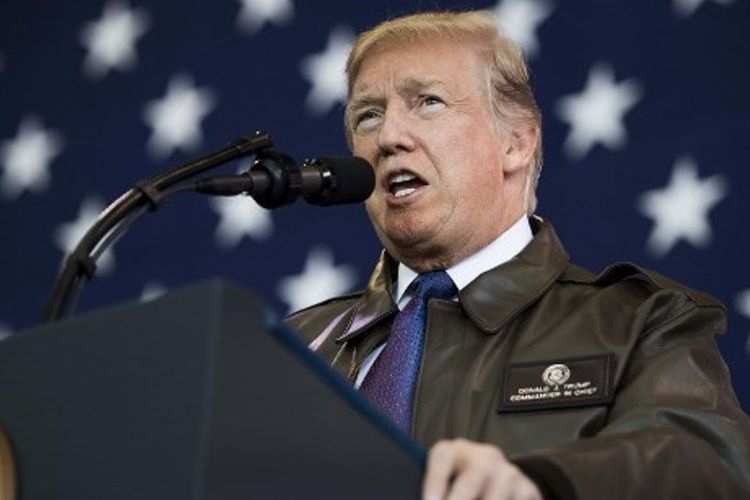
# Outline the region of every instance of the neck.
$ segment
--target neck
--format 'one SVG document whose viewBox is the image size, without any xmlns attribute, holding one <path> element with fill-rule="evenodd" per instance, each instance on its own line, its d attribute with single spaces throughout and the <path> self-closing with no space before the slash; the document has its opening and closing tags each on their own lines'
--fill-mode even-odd
<svg viewBox="0 0 750 500">
<path fill-rule="evenodd" d="M 477 253 L 502 235 L 526 215 L 524 210 L 516 211 L 510 216 L 506 216 L 497 229 L 480 236 L 475 233 L 473 238 L 466 238 L 463 242 L 451 241 L 444 246 L 428 242 L 399 249 L 392 245 L 385 245 L 388 252 L 400 262 L 419 273 L 423 273 L 443 269 L 448 269 Z"/>
<path fill-rule="evenodd" d="M 533 231 L 529 221 L 524 215 L 501 235 L 482 249 L 453 265 L 446 267 L 448 273 L 459 290 L 464 288 L 481 274 L 505 263 L 512 259 L 522 251 L 533 238 Z M 397 273 L 394 277 L 396 284 L 394 291 L 394 299 L 401 300 L 408 286 L 420 271 L 410 267 L 402 261 L 398 266 Z"/>
</svg>

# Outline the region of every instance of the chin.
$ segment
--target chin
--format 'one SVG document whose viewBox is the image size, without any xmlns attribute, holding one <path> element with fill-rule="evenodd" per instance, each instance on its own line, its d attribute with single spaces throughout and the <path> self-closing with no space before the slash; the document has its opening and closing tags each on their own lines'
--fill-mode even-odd
<svg viewBox="0 0 750 500">
<path fill-rule="evenodd" d="M 449 267 L 451 259 L 449 253 L 445 247 L 435 243 L 434 239 L 426 238 L 420 238 L 416 235 L 412 233 L 399 238 L 393 238 L 386 240 L 381 240 L 389 253 L 399 261 L 418 272 L 424 272 Z"/>
<path fill-rule="evenodd" d="M 418 227 L 400 227 L 396 230 L 384 231 L 386 238 L 392 246 L 405 252 L 410 252 L 425 251 L 431 246 L 431 242 L 434 238 L 434 233 Z"/>
<path fill-rule="evenodd" d="M 439 221 L 431 220 L 423 215 L 417 217 L 413 214 L 402 214 L 402 217 L 390 217 L 381 224 L 372 224 L 380 240 L 391 255 L 406 263 L 416 259 L 430 259 L 445 252 L 445 247 L 439 241 L 440 230 L 444 225 Z"/>
</svg>

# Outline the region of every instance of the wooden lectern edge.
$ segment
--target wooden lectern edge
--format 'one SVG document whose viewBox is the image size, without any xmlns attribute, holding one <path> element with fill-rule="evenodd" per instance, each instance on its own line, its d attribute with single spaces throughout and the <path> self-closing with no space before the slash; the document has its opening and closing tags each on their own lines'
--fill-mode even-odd
<svg viewBox="0 0 750 500">
<path fill-rule="evenodd" d="M 16 470 L 14 458 L 11 446 L 1 425 L 0 426 L 0 500 L 16 500 Z"/>
</svg>

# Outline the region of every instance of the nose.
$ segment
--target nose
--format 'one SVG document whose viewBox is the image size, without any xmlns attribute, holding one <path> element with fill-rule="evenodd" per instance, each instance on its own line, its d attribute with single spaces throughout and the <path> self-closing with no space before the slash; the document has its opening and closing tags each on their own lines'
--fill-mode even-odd
<svg viewBox="0 0 750 500">
<path fill-rule="evenodd" d="M 378 148 L 383 156 L 387 156 L 403 152 L 407 152 L 413 150 L 414 146 L 414 141 L 411 129 L 407 115 L 399 110 L 394 108 L 389 108 L 385 113 L 383 120 L 378 131 Z"/>
</svg>

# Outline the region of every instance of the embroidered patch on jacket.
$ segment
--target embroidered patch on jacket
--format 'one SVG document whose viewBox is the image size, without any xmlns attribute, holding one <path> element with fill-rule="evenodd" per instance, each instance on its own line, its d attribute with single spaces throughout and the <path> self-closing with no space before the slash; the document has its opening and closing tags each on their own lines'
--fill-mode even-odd
<svg viewBox="0 0 750 500">
<path fill-rule="evenodd" d="M 504 369 L 498 412 L 510 412 L 585 406 L 605 404 L 611 402 L 613 397 L 613 377 L 615 365 L 615 354 L 605 354 L 573 358 L 523 363 L 509 365 Z"/>
</svg>

